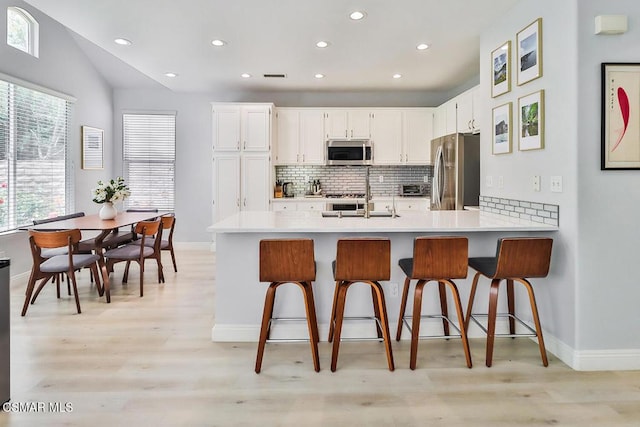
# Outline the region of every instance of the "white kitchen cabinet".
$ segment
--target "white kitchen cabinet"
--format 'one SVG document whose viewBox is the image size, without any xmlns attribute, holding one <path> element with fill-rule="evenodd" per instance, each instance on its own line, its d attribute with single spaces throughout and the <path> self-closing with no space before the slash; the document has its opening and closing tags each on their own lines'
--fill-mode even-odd
<svg viewBox="0 0 640 427">
<path fill-rule="evenodd" d="M 435 109 L 433 115 L 433 138 L 444 136 L 446 133 L 446 106 L 443 104 Z"/>
<path fill-rule="evenodd" d="M 402 130 L 402 111 L 398 109 L 380 109 L 371 113 L 371 140 L 373 144 L 373 163 L 377 165 L 400 164 L 404 162 L 404 157 L 402 151 L 402 138 L 403 134 Z"/>
<path fill-rule="evenodd" d="M 326 203 L 325 201 L 311 200 L 304 200 L 292 201 L 281 199 L 277 199 L 272 202 L 271 211 L 291 211 L 295 210 L 300 211 L 310 211 L 321 212 L 325 209 Z"/>
<path fill-rule="evenodd" d="M 430 143 L 433 138 L 433 108 L 417 108 L 415 109 L 408 109 L 403 111 L 404 119 L 402 153 L 404 157 L 404 164 L 415 164 L 422 165 L 431 163 Z"/>
<path fill-rule="evenodd" d="M 407 212 L 426 212 L 430 206 L 430 199 L 421 197 L 419 198 L 411 199 L 396 197 L 395 200 L 396 213 Z M 381 198 L 374 198 L 374 209 L 378 210 L 391 211 L 393 204 L 393 199 Z"/>
<path fill-rule="evenodd" d="M 326 139 L 370 139 L 370 110 L 363 110 L 355 109 L 353 110 L 330 110 L 325 112 L 325 125 Z"/>
<path fill-rule="evenodd" d="M 444 135 L 454 134 L 458 132 L 457 127 L 457 102 L 455 98 L 445 103 L 446 119 L 445 131 Z"/>
<path fill-rule="evenodd" d="M 212 104 L 212 121 L 213 149 L 217 152 L 269 152 L 271 143 L 271 120 L 272 104 L 250 104 L 246 105 L 232 104 Z"/>
<path fill-rule="evenodd" d="M 296 164 L 319 165 L 324 165 L 324 110 L 308 109 L 283 108 L 278 110 L 276 115 L 277 129 L 277 142 L 275 146 L 274 162 L 278 165 Z"/>
<path fill-rule="evenodd" d="M 241 187 L 240 156 L 236 154 L 220 154 L 213 157 L 213 186 L 214 190 L 213 199 L 213 211 L 214 215 L 213 222 L 226 218 L 240 211 L 241 201 L 241 195 L 240 191 Z"/>
<path fill-rule="evenodd" d="M 325 210 L 326 202 L 322 201 L 301 201 L 297 203 L 297 210 L 302 211 L 312 211 L 321 212 Z"/>
<path fill-rule="evenodd" d="M 479 111 L 480 111 L 479 86 L 477 86 L 461 94 L 455 98 L 457 105 L 457 126 L 458 132 L 465 133 L 476 133 L 480 132 L 480 128 Z"/>
</svg>

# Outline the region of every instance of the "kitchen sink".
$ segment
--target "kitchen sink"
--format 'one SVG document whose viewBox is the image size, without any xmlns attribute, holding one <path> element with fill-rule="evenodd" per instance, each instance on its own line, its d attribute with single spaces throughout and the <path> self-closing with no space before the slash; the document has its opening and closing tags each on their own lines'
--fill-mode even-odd
<svg viewBox="0 0 640 427">
<path fill-rule="evenodd" d="M 353 217 L 364 218 L 364 212 L 361 210 L 351 210 L 347 211 L 322 211 L 322 217 L 336 218 L 349 217 Z M 393 216 L 391 212 L 387 211 L 370 211 L 370 218 L 392 218 Z M 395 217 L 400 217 L 396 213 Z"/>
</svg>

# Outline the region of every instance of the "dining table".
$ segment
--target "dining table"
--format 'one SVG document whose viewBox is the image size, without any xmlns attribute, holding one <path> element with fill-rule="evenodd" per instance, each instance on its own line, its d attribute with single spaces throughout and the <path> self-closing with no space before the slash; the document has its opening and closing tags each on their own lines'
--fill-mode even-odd
<svg viewBox="0 0 640 427">
<path fill-rule="evenodd" d="M 62 220 L 49 222 L 28 227 L 27 230 L 50 231 L 73 229 L 78 229 L 82 231 L 96 231 L 100 233 L 93 240 L 93 249 L 99 257 L 99 266 L 102 273 L 103 283 L 103 291 L 107 303 L 111 303 L 110 292 L 109 275 L 104 258 L 103 241 L 110 233 L 122 227 L 130 226 L 139 222 L 154 219 L 160 215 L 156 212 L 118 212 L 115 218 L 111 219 L 101 219 L 98 214 L 94 214 Z"/>
</svg>

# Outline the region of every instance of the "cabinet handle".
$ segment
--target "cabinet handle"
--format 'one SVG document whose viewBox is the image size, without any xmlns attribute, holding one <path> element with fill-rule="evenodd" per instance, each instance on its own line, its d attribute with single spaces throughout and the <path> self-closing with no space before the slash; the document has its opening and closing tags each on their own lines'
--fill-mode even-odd
<svg viewBox="0 0 640 427">
<path fill-rule="evenodd" d="M 246 141 L 244 141 L 243 145 L 243 149 L 246 150 Z"/>
<path fill-rule="evenodd" d="M 237 202 L 237 207 L 240 207 L 240 199 L 237 199 L 236 204 Z"/>
<path fill-rule="evenodd" d="M 402 162 L 402 157 L 403 157 L 401 153 L 400 155 L 400 162 Z"/>
<path fill-rule="evenodd" d="M 351 136 L 353 139 L 353 130 L 351 130 Z"/>
<path fill-rule="evenodd" d="M 306 155 L 302 154 L 302 161 L 304 164 L 305 160 L 305 156 Z"/>
<path fill-rule="evenodd" d="M 240 141 L 237 141 L 237 150 L 240 150 Z"/>
<path fill-rule="evenodd" d="M 296 157 L 296 162 L 299 162 L 299 154 L 297 154 Z"/>
<path fill-rule="evenodd" d="M 475 120 L 474 118 L 471 122 L 472 129 L 475 129 Z"/>
<path fill-rule="evenodd" d="M 345 138 L 348 137 L 348 132 L 349 131 L 345 130 Z"/>
<path fill-rule="evenodd" d="M 243 206 L 246 207 L 247 206 L 246 201 L 246 196 L 243 200 Z"/>
<path fill-rule="evenodd" d="M 405 161 L 408 162 L 408 154 L 406 154 L 405 157 Z"/>
</svg>

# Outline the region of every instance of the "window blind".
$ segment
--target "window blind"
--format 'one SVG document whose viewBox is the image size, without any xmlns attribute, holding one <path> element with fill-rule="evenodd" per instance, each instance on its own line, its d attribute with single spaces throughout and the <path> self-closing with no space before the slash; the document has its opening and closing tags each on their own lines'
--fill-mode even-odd
<svg viewBox="0 0 640 427">
<path fill-rule="evenodd" d="M 0 81 L 0 232 L 14 229 L 31 224 L 34 219 L 51 217 L 66 214 L 69 196 L 68 157 L 68 130 L 70 119 L 70 103 L 65 99 L 1 80 Z"/>
<path fill-rule="evenodd" d="M 162 211 L 173 211 L 175 198 L 175 114 L 123 114 L 123 147 L 125 175 L 124 177 L 132 195 L 126 201 L 127 208 L 156 208 Z"/>
</svg>

